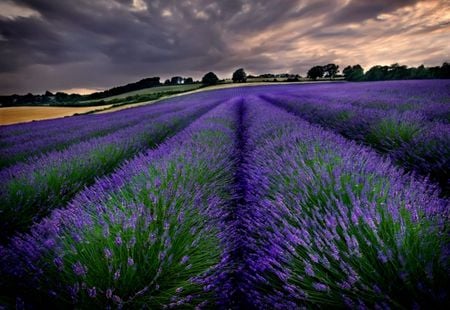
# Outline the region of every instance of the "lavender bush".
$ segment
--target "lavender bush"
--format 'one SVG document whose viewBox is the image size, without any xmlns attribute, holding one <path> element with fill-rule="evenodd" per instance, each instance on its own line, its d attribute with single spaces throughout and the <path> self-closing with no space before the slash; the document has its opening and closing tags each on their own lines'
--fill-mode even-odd
<svg viewBox="0 0 450 310">
<path fill-rule="evenodd" d="M 368 90 L 362 100 L 358 95 L 362 90 L 362 86 L 349 85 L 357 89 L 353 92 L 347 88 L 349 92 L 342 96 L 342 91 L 337 91 L 333 100 L 330 96 L 335 93 L 329 89 L 325 89 L 326 97 L 310 90 L 298 95 L 262 95 L 263 98 L 300 116 L 306 120 L 334 130 L 349 138 L 369 145 L 381 152 L 387 154 L 398 164 L 410 170 L 429 177 L 440 185 L 444 195 L 448 195 L 450 188 L 449 178 L 450 166 L 450 125 L 439 120 L 429 120 L 423 110 L 428 108 L 426 100 L 420 107 L 413 110 L 401 111 L 401 109 L 383 109 L 372 107 L 368 108 L 364 103 L 368 100 L 367 95 L 371 94 Z M 449 97 L 440 93 L 438 104 L 434 113 L 444 117 L 448 112 L 450 105 L 444 103 Z M 395 106 L 394 101 L 400 98 L 393 96 L 390 101 L 382 101 L 389 106 Z M 380 100 L 387 100 L 382 95 Z M 395 87 L 396 83 L 392 83 L 391 87 Z M 376 96 L 370 100 L 377 100 Z"/>
<path fill-rule="evenodd" d="M 187 129 L 160 146 L 157 150 L 149 152 L 128 163 L 112 176 L 99 180 L 95 186 L 82 193 L 65 209 L 55 211 L 50 217 L 34 227 L 30 234 L 15 237 L 9 250 L 3 252 L 4 261 L 13 264 L 7 268 L 10 277 L 22 279 L 18 286 L 22 292 L 34 291 L 45 296 L 41 301 L 48 305 L 50 297 L 55 304 L 85 307 L 113 305 L 131 307 L 191 307 L 196 304 L 205 305 L 214 301 L 215 266 L 220 262 L 219 232 L 217 224 L 230 193 L 236 120 L 236 102 L 229 102 L 218 107 L 195 122 Z M 39 298 L 33 294 L 22 297 Z"/>
<path fill-rule="evenodd" d="M 163 114 L 180 110 L 183 106 L 172 104 L 165 105 L 151 106 L 151 108 L 135 110 L 131 113 L 125 113 L 121 114 L 115 113 L 110 113 L 104 114 L 99 117 L 81 118 L 76 122 L 76 126 L 68 126 L 63 122 L 56 124 L 52 130 L 40 130 L 36 131 L 32 129 L 26 134 L 10 136 L 13 139 L 3 139 L 4 146 L 0 148 L 0 168 L 11 165 L 20 161 L 24 161 L 28 158 L 36 155 L 41 156 L 49 151 L 58 150 L 62 150 L 76 143 L 87 140 L 91 138 L 103 136 L 136 124 L 142 122 L 147 122 Z"/>
<path fill-rule="evenodd" d="M 388 308 L 438 305 L 450 299 L 446 290 L 449 284 L 448 227 L 448 202 L 436 197 L 427 183 L 406 175 L 369 150 L 305 122 L 258 99 L 248 102 L 249 125 L 247 133 L 249 149 L 245 162 L 247 212 L 238 219 L 245 230 L 241 239 L 246 241 L 243 268 L 247 281 L 242 283 L 241 289 L 257 308 L 297 308 L 301 306 Z"/>
<path fill-rule="evenodd" d="M 17 230 L 25 230 L 31 223 L 48 214 L 50 210 L 63 206 L 83 187 L 92 183 L 96 177 L 109 173 L 124 160 L 160 142 L 212 107 L 215 103 L 206 102 L 191 106 L 178 112 L 168 113 L 150 122 L 143 122 L 102 137 L 93 139 L 74 145 L 66 150 L 53 152 L 25 163 L 20 163 L 0 171 L 0 178 L 3 182 L 0 186 L 0 201 L 1 209 L 0 216 L 3 226 L 0 236 L 0 240 L 4 240 Z"/>
</svg>

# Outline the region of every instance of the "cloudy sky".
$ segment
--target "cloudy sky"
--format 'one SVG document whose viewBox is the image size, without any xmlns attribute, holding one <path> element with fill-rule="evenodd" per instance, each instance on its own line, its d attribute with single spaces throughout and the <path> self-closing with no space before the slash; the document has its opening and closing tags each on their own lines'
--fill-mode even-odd
<svg viewBox="0 0 450 310">
<path fill-rule="evenodd" d="M 0 0 L 0 94 L 53 91 L 60 90 L 85 92 L 102 89 L 138 80 L 144 77 L 159 76 L 163 79 L 175 75 L 191 76 L 199 78 L 208 71 L 214 71 L 221 77 L 228 77 L 235 68 L 244 67 L 248 73 L 284 72 L 304 74 L 313 65 L 333 62 L 342 66 L 359 63 L 366 69 L 376 64 L 439 65 L 450 60 L 450 0 L 283 0 L 279 1 L 225 0 L 220 1 L 190 0 Z"/>
</svg>

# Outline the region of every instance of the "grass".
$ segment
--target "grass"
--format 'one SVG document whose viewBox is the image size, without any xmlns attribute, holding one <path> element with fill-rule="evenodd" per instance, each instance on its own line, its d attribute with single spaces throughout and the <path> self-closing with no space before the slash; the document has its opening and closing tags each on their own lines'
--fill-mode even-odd
<svg viewBox="0 0 450 310">
<path fill-rule="evenodd" d="M 101 99 L 105 102 L 118 99 L 125 99 L 128 97 L 132 97 L 146 95 L 154 95 L 160 93 L 185 92 L 198 89 L 203 85 L 199 83 L 197 84 L 175 85 L 155 87 L 147 88 L 139 90 L 129 92 L 109 97 Z M 81 101 L 80 103 L 91 103 L 99 101 L 97 100 L 89 100 L 85 101 Z"/>
</svg>

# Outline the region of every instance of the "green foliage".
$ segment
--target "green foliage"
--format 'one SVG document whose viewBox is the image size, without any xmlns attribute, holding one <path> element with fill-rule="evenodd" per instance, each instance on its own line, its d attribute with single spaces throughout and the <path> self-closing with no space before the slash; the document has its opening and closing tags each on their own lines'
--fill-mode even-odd
<svg viewBox="0 0 450 310">
<path fill-rule="evenodd" d="M 54 161 L 44 169 L 34 171 L 32 175 L 27 174 L 14 178 L 8 183 L 3 185 L 3 193 L 0 200 L 1 210 L 0 214 L 4 224 L 2 238 L 8 237 L 12 232 L 26 230 L 34 220 L 47 215 L 51 210 L 63 206 L 79 191 L 84 187 L 93 183 L 97 177 L 112 172 L 120 163 L 136 154 L 140 150 L 151 147 L 179 129 L 185 122 L 179 119 L 174 119 L 171 127 L 163 125 L 156 125 L 154 130 L 141 133 L 137 136 L 130 138 L 129 143 L 112 143 L 93 146 L 83 157 L 72 157 L 71 160 Z M 139 143 L 131 143 L 137 139 Z"/>
<path fill-rule="evenodd" d="M 181 174 L 179 170 L 182 158 L 169 162 L 166 170 L 160 170 L 149 167 L 148 172 L 135 177 L 132 185 L 125 186 L 119 193 L 113 193 L 103 207 L 113 210 L 121 206 L 121 217 L 130 219 L 137 218 L 136 223 L 127 228 L 121 222 L 106 216 L 96 220 L 96 224 L 85 231 L 82 242 L 78 242 L 67 234 L 62 251 L 65 255 L 61 258 L 63 267 L 58 276 L 68 283 L 76 283 L 81 280 L 88 288 L 96 288 L 99 297 L 93 299 L 88 296 L 88 291 L 83 291 L 82 305 L 101 306 L 112 302 L 104 294 L 109 288 L 114 287 L 114 295 L 125 298 L 128 305 L 159 308 L 163 304 L 169 304 L 171 296 L 206 295 L 201 285 L 190 280 L 194 276 L 208 273 L 209 267 L 218 263 L 220 251 L 217 231 L 205 230 L 207 218 L 197 209 L 198 203 L 207 205 L 207 201 L 200 202 L 198 196 L 191 194 L 197 190 L 193 186 L 204 187 L 224 176 L 220 173 L 206 169 L 208 165 L 200 165 L 194 168 L 185 163 Z M 72 271 L 75 263 L 87 268 L 86 276 L 79 277 Z M 135 187 L 135 184 L 159 184 L 159 186 L 147 186 Z M 141 205 L 141 213 L 135 214 L 137 205 Z M 106 234 L 104 230 L 105 222 L 108 229 Z"/>
<path fill-rule="evenodd" d="M 370 144 L 380 149 L 385 151 L 389 151 L 398 148 L 403 145 L 411 141 L 422 130 L 422 126 L 418 123 L 412 122 L 400 121 L 392 119 L 383 119 L 372 126 L 368 135 L 367 136 L 366 141 Z"/>
<path fill-rule="evenodd" d="M 350 307 L 343 303 L 342 295 L 351 296 L 372 305 L 384 298 L 384 290 L 397 297 L 397 302 L 409 302 L 412 296 L 420 300 L 428 298 L 427 293 L 417 283 L 440 290 L 439 285 L 448 281 L 448 275 L 445 270 L 446 265 L 440 262 L 441 256 L 438 249 L 448 242 L 448 237 L 442 238 L 432 221 L 426 218 L 424 214 L 412 214 L 408 209 L 407 201 L 400 197 L 398 218 L 394 218 L 387 210 L 390 187 L 390 180 L 384 176 L 373 174 L 367 174 L 343 172 L 347 160 L 328 148 L 323 148 L 319 142 L 313 149 L 308 144 L 298 139 L 296 151 L 284 156 L 296 159 L 295 171 L 300 171 L 307 176 L 308 183 L 299 186 L 296 178 L 284 178 L 282 173 L 275 173 L 270 176 L 270 188 L 272 204 L 276 205 L 282 198 L 283 206 L 290 208 L 293 217 L 285 220 L 295 222 L 299 217 L 309 224 L 315 222 L 314 226 L 305 229 L 312 238 L 308 246 L 297 245 L 292 260 L 288 263 L 292 272 L 289 282 L 302 290 L 307 296 L 304 301 L 312 307 Z M 372 225 L 364 216 L 361 208 L 370 208 L 381 215 Z M 327 286 L 327 292 L 321 292 L 313 285 L 318 282 Z M 332 227 L 324 220 L 331 217 L 337 221 L 336 227 Z M 395 301 L 386 298 L 386 304 L 392 303 L 396 305 Z M 317 254 L 317 258 L 311 258 L 311 252 Z M 323 240 L 318 240 L 318 234 L 322 234 Z M 434 274 L 436 278 L 430 278 L 429 274 Z M 344 218 L 352 220 L 340 222 Z M 359 199 L 365 195 L 364 201 Z M 376 282 L 379 286 L 371 286 Z M 285 194 L 280 198 L 280 192 Z M 270 283 L 276 286 L 276 282 Z"/>
</svg>

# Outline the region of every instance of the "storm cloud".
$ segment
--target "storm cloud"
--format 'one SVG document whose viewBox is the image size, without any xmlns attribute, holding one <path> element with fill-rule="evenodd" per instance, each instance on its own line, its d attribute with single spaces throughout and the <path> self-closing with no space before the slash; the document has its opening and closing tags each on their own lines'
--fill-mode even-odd
<svg viewBox="0 0 450 310">
<path fill-rule="evenodd" d="M 292 0 L 270 1 L 230 0 L 217 1 L 197 0 L 180 1 L 122 0 L 57 0 L 1 0 L 0 5 L 0 94 L 66 90 L 98 90 L 152 76 L 169 77 L 173 75 L 192 76 L 199 79 L 206 71 L 213 71 L 223 77 L 230 76 L 234 69 L 241 67 L 254 74 L 270 72 L 286 72 L 303 74 L 313 65 L 334 62 L 342 66 L 359 63 L 366 69 L 373 65 L 398 63 L 410 65 L 438 65 L 450 60 L 450 1 L 386 0 L 375 1 L 367 0 Z"/>
</svg>

